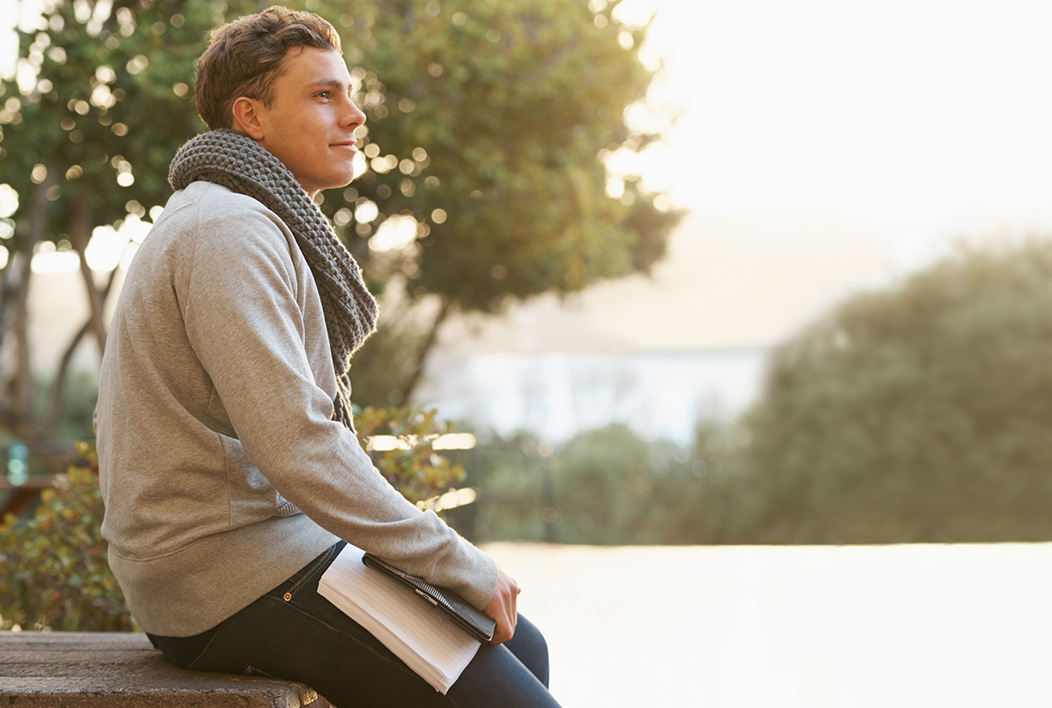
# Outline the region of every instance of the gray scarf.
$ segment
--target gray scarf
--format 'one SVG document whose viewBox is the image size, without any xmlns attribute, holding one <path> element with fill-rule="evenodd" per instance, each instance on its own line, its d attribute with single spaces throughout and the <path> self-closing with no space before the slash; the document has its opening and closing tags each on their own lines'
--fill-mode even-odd
<svg viewBox="0 0 1052 708">
<path fill-rule="evenodd" d="M 278 216 L 291 231 L 313 274 L 320 294 L 338 386 L 334 417 L 353 430 L 349 397 L 350 385 L 348 374 L 351 356 L 375 329 L 378 311 L 376 302 L 365 286 L 360 268 L 349 252 L 338 239 L 329 222 L 282 162 L 248 136 L 233 130 L 219 129 L 195 137 L 180 148 L 170 166 L 169 181 L 174 190 L 183 189 L 194 181 L 207 181 L 256 199 Z"/>
</svg>

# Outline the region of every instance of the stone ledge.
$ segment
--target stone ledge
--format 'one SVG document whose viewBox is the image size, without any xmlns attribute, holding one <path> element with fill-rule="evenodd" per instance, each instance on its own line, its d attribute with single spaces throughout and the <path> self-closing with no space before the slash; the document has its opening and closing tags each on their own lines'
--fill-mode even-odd
<svg viewBox="0 0 1052 708">
<path fill-rule="evenodd" d="M 97 708 L 167 708 L 176 706 L 199 708 L 330 708 L 328 703 L 306 685 L 268 678 L 192 672 L 177 667 L 165 660 L 142 633 L 0 632 L 0 707 Z"/>
</svg>

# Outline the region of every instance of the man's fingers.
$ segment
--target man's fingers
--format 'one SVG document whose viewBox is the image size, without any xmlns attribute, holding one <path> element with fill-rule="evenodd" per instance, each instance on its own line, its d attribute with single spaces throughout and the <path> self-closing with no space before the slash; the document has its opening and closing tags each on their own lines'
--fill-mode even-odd
<svg viewBox="0 0 1052 708">
<path fill-rule="evenodd" d="M 516 581 L 498 568 L 498 580 L 496 590 L 486 610 L 486 614 L 496 621 L 496 626 L 491 643 L 498 645 L 512 638 L 517 624 L 517 597 L 521 590 Z"/>
</svg>

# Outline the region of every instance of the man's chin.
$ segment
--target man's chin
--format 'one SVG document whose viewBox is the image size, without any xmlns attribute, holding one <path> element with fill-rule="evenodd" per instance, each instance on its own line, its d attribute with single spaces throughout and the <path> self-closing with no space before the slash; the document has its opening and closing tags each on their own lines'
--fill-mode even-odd
<svg viewBox="0 0 1052 708">
<path fill-rule="evenodd" d="M 330 179 L 326 180 L 323 185 L 318 187 L 315 191 L 317 192 L 332 189 L 336 189 L 345 187 L 353 181 L 358 175 L 355 175 L 352 170 L 351 172 L 341 175 L 335 175 Z"/>
</svg>

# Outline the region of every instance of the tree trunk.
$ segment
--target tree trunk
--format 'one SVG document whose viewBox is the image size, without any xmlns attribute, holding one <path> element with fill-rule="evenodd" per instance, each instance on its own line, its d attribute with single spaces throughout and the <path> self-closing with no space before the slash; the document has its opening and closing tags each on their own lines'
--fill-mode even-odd
<svg viewBox="0 0 1052 708">
<path fill-rule="evenodd" d="M 0 353 L 3 349 L 3 343 L 7 328 L 7 314 L 13 295 L 14 287 L 12 281 L 13 274 L 15 273 L 14 254 L 9 252 L 8 262 L 0 273 Z"/>
<path fill-rule="evenodd" d="M 31 352 L 28 333 L 28 294 L 31 277 L 31 252 L 21 251 L 14 254 L 12 267 L 16 269 L 15 281 L 12 290 L 11 332 L 14 342 L 14 375 L 8 382 L 10 396 L 7 426 L 16 438 L 23 439 L 34 437 L 35 419 L 33 402 L 34 386 L 31 365 Z"/>
<path fill-rule="evenodd" d="M 441 306 L 426 337 L 421 344 L 416 356 L 416 362 L 411 374 L 406 381 L 401 391 L 401 405 L 407 405 L 422 377 L 424 367 L 428 355 L 437 341 L 438 332 L 441 326 L 453 309 L 452 301 L 444 298 Z"/>
<path fill-rule="evenodd" d="M 50 170 L 48 176 L 38 187 L 30 213 L 27 237 L 23 247 L 12 255 L 12 261 L 8 266 L 15 278 L 9 293 L 11 310 L 11 333 L 14 338 L 14 375 L 7 383 L 10 395 L 9 402 L 3 417 L 4 427 L 18 438 L 25 440 L 34 439 L 38 435 L 34 404 L 34 385 L 28 327 L 29 322 L 28 299 L 32 273 L 32 259 L 36 244 L 42 239 L 45 231 L 48 203 L 46 192 L 55 182 Z"/>
<path fill-rule="evenodd" d="M 102 298 L 95 284 L 93 274 L 86 260 L 86 249 L 91 237 L 91 213 L 86 193 L 82 191 L 72 197 L 70 204 L 70 237 L 79 257 L 80 272 L 86 287 L 90 313 L 90 325 L 97 341 L 100 357 L 104 352 L 106 337 L 106 328 L 104 320 Z"/>
</svg>

